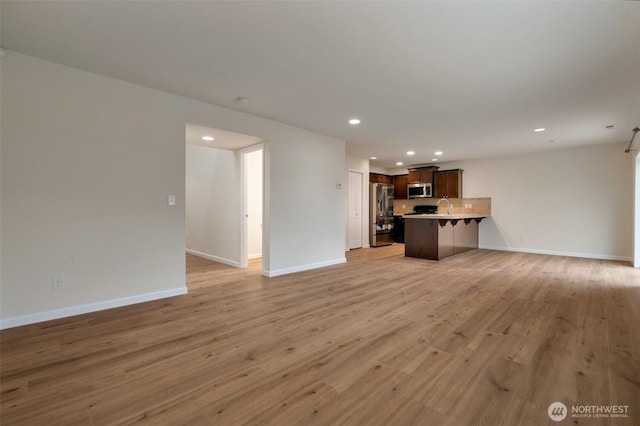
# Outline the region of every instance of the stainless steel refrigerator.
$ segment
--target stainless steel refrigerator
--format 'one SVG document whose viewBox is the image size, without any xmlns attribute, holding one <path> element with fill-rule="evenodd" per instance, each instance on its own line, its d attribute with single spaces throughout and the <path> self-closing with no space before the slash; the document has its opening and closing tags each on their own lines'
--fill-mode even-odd
<svg viewBox="0 0 640 426">
<path fill-rule="evenodd" d="M 393 227 L 394 221 L 393 212 L 394 186 L 385 184 L 375 183 L 370 183 L 370 246 L 375 247 L 393 244 Z"/>
</svg>

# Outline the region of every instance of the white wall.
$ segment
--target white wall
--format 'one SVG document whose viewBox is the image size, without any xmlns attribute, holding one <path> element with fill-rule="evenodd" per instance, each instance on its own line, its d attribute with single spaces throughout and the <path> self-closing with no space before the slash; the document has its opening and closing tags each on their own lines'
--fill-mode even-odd
<svg viewBox="0 0 640 426">
<path fill-rule="evenodd" d="M 265 197 L 269 197 L 265 202 L 269 207 L 269 216 L 265 215 L 265 224 L 270 220 L 269 241 L 271 254 L 276 253 L 283 255 L 270 259 L 270 267 L 266 271 L 267 275 L 272 276 L 313 267 L 345 262 L 344 252 L 345 208 L 344 189 L 338 189 L 336 184 L 345 184 L 345 143 L 308 132 L 304 138 L 300 138 L 289 144 L 276 144 L 271 138 L 264 156 L 269 159 L 270 169 L 266 170 L 265 183 L 271 189 L 269 194 L 265 193 Z M 263 252 L 263 268 L 266 259 Z"/>
<path fill-rule="evenodd" d="M 32 314 L 59 316 L 89 309 L 102 307 L 101 302 L 132 301 L 144 294 L 148 298 L 185 292 L 184 241 L 184 121 L 179 126 L 177 120 L 164 120 L 168 115 L 166 95 L 66 68 L 10 52 L 0 62 L 2 69 L 2 221 L 1 225 L 2 263 L 1 314 L 3 319 Z M 51 286 L 53 274 L 65 277 L 65 290 L 52 292 Z M 167 194 L 177 194 L 178 206 L 167 206 Z M 42 319 L 38 316 L 24 320 Z M 69 311 L 51 311 L 65 308 Z"/>
<path fill-rule="evenodd" d="M 233 151 L 187 144 L 186 149 L 185 220 L 186 247 L 189 252 L 238 267 L 240 266 L 240 221 L 237 213 L 240 207 L 240 198 L 239 155 Z"/>
<path fill-rule="evenodd" d="M 479 160 L 442 163 L 440 169 L 463 168 L 463 196 L 468 197 L 492 197 L 492 218 L 481 223 L 480 230 L 480 247 L 631 261 L 633 249 L 633 166 L 628 154 L 624 153 L 625 144 L 608 144 L 577 148 L 561 149 L 518 155 Z"/>
<path fill-rule="evenodd" d="M 387 174 L 389 174 L 387 169 L 385 169 L 381 167 L 370 165 L 369 167 L 370 173 Z M 393 173 L 393 175 L 398 174 L 406 174 L 408 173 L 408 169 L 404 168 L 406 169 L 400 169 L 405 171 L 400 171 L 397 173 Z"/>
<path fill-rule="evenodd" d="M 272 121 L 47 62 L 11 51 L 0 62 L 2 76 L 1 219 L 1 327 L 7 327 L 185 291 L 185 212 L 185 126 L 186 122 L 258 136 L 269 141 L 265 144 L 265 170 L 266 234 L 271 237 L 262 259 L 268 274 L 275 275 L 344 261 L 344 196 L 335 183 L 344 181 L 344 142 Z M 64 275 L 66 288 L 62 291 L 51 292 L 51 279 L 54 274 Z M 177 207 L 167 206 L 167 194 L 177 195 Z"/>
<path fill-rule="evenodd" d="M 345 181 L 348 185 L 349 180 L 348 175 L 349 171 L 355 171 L 363 174 L 362 183 L 362 196 L 363 200 L 362 213 L 362 240 L 363 248 L 369 247 L 369 191 L 369 172 L 370 174 L 369 160 L 347 155 L 346 158 L 346 164 Z M 348 187 L 345 193 L 345 251 L 349 251 L 348 212 Z"/>
</svg>

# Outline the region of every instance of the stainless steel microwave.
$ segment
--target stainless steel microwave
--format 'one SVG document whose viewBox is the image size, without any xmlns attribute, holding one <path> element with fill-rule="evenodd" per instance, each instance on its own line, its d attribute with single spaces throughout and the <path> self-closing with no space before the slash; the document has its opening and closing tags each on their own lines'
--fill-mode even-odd
<svg viewBox="0 0 640 426">
<path fill-rule="evenodd" d="M 409 199 L 418 198 L 426 198 L 433 197 L 432 188 L 432 183 L 414 183 L 412 184 L 408 184 L 407 190 L 407 194 Z"/>
</svg>

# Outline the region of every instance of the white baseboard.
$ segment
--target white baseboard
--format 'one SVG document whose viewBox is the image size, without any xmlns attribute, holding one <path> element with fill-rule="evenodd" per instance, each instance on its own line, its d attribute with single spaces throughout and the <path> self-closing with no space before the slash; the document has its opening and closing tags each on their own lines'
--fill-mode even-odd
<svg viewBox="0 0 640 426">
<path fill-rule="evenodd" d="M 370 248 L 370 245 L 368 244 L 363 244 L 361 247 L 357 248 L 354 249 L 366 248 Z M 346 248 L 345 246 L 345 252 L 347 252 L 351 250 L 353 250 L 347 246 Z"/>
<path fill-rule="evenodd" d="M 550 255 L 557 256 L 561 256 L 585 258 L 606 260 L 623 261 L 632 261 L 632 257 L 599 254 L 557 251 L 536 249 L 520 248 L 516 248 L 497 246 L 479 245 L 479 249 L 485 249 L 501 251 L 519 252 L 526 253 Z"/>
<path fill-rule="evenodd" d="M 221 263 L 240 268 L 240 262 L 208 254 L 189 249 L 187 247 L 186 252 L 193 255 Z"/>
<path fill-rule="evenodd" d="M 249 254 L 248 257 L 248 259 L 257 259 L 262 258 L 262 255 L 260 254 Z"/>
<path fill-rule="evenodd" d="M 346 258 L 344 257 L 327 261 L 293 267 L 274 270 L 265 270 L 264 275 L 268 277 L 273 277 L 292 273 L 305 271 L 334 265 L 339 264 L 346 263 Z"/>
<path fill-rule="evenodd" d="M 114 308 L 166 298 L 180 295 L 187 294 L 187 287 L 178 287 L 178 288 L 114 299 L 93 303 L 52 310 L 8 318 L 0 319 L 0 330 L 52 320 Z"/>
</svg>

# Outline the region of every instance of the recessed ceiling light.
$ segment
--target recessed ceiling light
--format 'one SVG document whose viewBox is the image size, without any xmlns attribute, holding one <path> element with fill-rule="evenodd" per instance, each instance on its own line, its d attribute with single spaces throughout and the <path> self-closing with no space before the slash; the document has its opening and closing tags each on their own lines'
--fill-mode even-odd
<svg viewBox="0 0 640 426">
<path fill-rule="evenodd" d="M 438 160 L 437 158 L 434 158 L 430 161 L 435 162 L 439 161 Z"/>
<path fill-rule="evenodd" d="M 542 132 L 546 130 L 546 128 L 538 128 L 534 129 L 534 132 Z"/>
<path fill-rule="evenodd" d="M 443 155 L 443 152 L 441 151 L 436 151 L 434 154 L 438 156 Z"/>
<path fill-rule="evenodd" d="M 396 165 L 399 166 L 403 165 L 403 162 L 396 162 Z"/>
<path fill-rule="evenodd" d="M 248 103 L 249 101 L 250 100 L 246 97 L 242 96 L 238 96 L 236 99 L 236 102 L 241 103 Z"/>
<path fill-rule="evenodd" d="M 374 156 L 373 156 L 369 158 L 372 160 L 376 160 L 378 158 Z"/>
<path fill-rule="evenodd" d="M 415 154 L 415 152 L 413 151 L 408 151 L 407 150 L 406 155 L 411 156 Z"/>
<path fill-rule="evenodd" d="M 202 140 L 209 141 L 213 141 L 214 139 L 214 137 L 210 136 L 204 136 L 203 135 Z"/>
<path fill-rule="evenodd" d="M 361 121 L 359 119 L 355 118 L 349 120 L 349 124 L 355 125 L 360 124 Z"/>
</svg>

